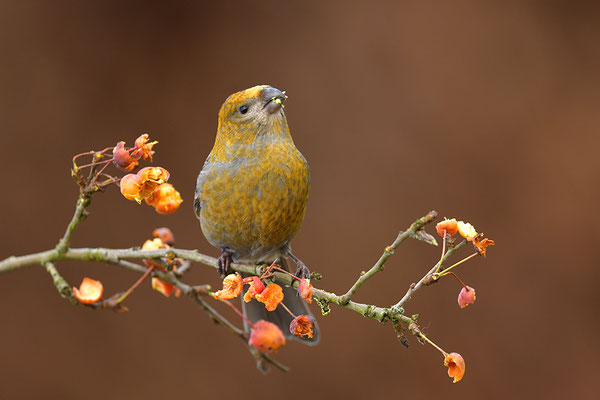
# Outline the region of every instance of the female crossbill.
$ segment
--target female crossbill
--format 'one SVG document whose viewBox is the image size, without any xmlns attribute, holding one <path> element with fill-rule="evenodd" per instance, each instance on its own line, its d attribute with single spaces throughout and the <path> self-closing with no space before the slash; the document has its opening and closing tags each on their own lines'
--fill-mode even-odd
<svg viewBox="0 0 600 400">
<path fill-rule="evenodd" d="M 296 275 L 308 278 L 309 272 L 305 265 L 291 253 L 290 242 L 300 228 L 307 204 L 310 183 L 308 163 L 293 142 L 282 106 L 287 97 L 284 92 L 267 85 L 260 85 L 232 94 L 224 103 L 219 112 L 217 133 L 214 146 L 205 162 L 197 180 L 194 207 L 195 212 L 200 221 L 202 232 L 210 243 L 222 251 L 218 263 L 219 273 L 227 274 L 231 261 L 242 263 L 271 263 L 277 259 L 285 265 L 285 257 L 289 256 L 297 265 Z M 278 316 L 265 314 L 264 307 L 256 302 L 252 302 L 245 306 L 251 320 L 272 320 L 282 327 L 282 331 L 287 332 L 291 317 L 285 312 Z M 294 293 L 293 288 L 284 303 L 296 314 L 306 314 L 306 306 Z M 255 315 L 252 304 L 258 304 Z"/>
</svg>

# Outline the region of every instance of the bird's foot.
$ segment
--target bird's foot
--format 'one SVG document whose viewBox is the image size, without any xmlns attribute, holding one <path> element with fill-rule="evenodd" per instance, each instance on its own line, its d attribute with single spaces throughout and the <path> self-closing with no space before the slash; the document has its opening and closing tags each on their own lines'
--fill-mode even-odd
<svg viewBox="0 0 600 400">
<path fill-rule="evenodd" d="M 311 275 L 311 273 L 309 269 L 303 262 L 290 252 L 288 254 L 289 256 L 296 265 L 297 269 L 296 268 L 295 276 L 299 278 L 300 279 L 310 279 Z"/>
<path fill-rule="evenodd" d="M 232 253 L 228 250 L 226 249 L 222 249 L 220 257 L 217 260 L 217 267 L 218 273 L 222 276 L 220 277 L 224 277 L 232 272 L 230 268 L 230 266 L 232 262 Z"/>
</svg>

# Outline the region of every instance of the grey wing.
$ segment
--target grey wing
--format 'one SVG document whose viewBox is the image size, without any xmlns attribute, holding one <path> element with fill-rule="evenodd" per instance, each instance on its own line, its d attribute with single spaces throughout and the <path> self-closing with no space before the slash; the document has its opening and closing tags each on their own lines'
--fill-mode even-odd
<svg viewBox="0 0 600 400">
<path fill-rule="evenodd" d="M 193 203 L 194 211 L 197 217 L 200 218 L 200 211 L 202 207 L 202 189 L 203 183 L 207 176 L 212 166 L 211 156 L 209 155 L 204 164 L 198 176 L 196 185 L 194 202 Z"/>
</svg>

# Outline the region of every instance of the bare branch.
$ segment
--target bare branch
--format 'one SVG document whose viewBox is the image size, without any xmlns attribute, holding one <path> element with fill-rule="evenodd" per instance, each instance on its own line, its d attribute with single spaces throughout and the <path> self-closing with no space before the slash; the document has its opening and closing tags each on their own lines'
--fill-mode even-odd
<svg viewBox="0 0 600 400">
<path fill-rule="evenodd" d="M 77 304 L 77 301 L 74 297 L 72 289 L 70 285 L 66 281 L 59 273 L 55 266 L 52 262 L 45 262 L 43 264 L 47 271 L 51 275 L 54 285 L 62 298 L 69 300 L 73 304 Z"/>
<path fill-rule="evenodd" d="M 446 260 L 466 243 L 466 240 L 463 240 L 462 242 L 447 251 L 442 260 L 434 265 L 416 284 L 412 283 L 406 293 L 401 300 L 392 307 L 402 312 L 401 308 L 402 308 L 404 304 L 410 300 L 413 294 L 423 286 L 424 281 L 434 273 L 442 263 Z"/>
<path fill-rule="evenodd" d="M 385 262 L 393 254 L 395 250 L 406 238 L 415 236 L 416 232 L 421 231 L 424 227 L 435 219 L 437 215 L 437 211 L 430 211 L 427 215 L 417 220 L 405 231 L 399 233 L 395 241 L 390 246 L 386 247 L 382 255 L 373 267 L 367 272 L 363 272 L 355 283 L 341 299 L 341 304 L 347 304 L 359 288 L 369 279 L 378 272 L 383 271 Z"/>
</svg>

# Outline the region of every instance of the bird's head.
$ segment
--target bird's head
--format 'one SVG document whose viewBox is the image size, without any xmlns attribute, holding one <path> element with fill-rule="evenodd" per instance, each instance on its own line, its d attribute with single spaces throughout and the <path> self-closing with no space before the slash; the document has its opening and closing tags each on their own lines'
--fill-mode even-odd
<svg viewBox="0 0 600 400">
<path fill-rule="evenodd" d="M 252 144 L 259 136 L 265 139 L 276 138 L 291 139 L 282 105 L 287 98 L 286 93 L 268 85 L 259 85 L 230 95 L 220 109 L 218 123 L 217 142 L 224 145 L 245 144 Z"/>
</svg>

